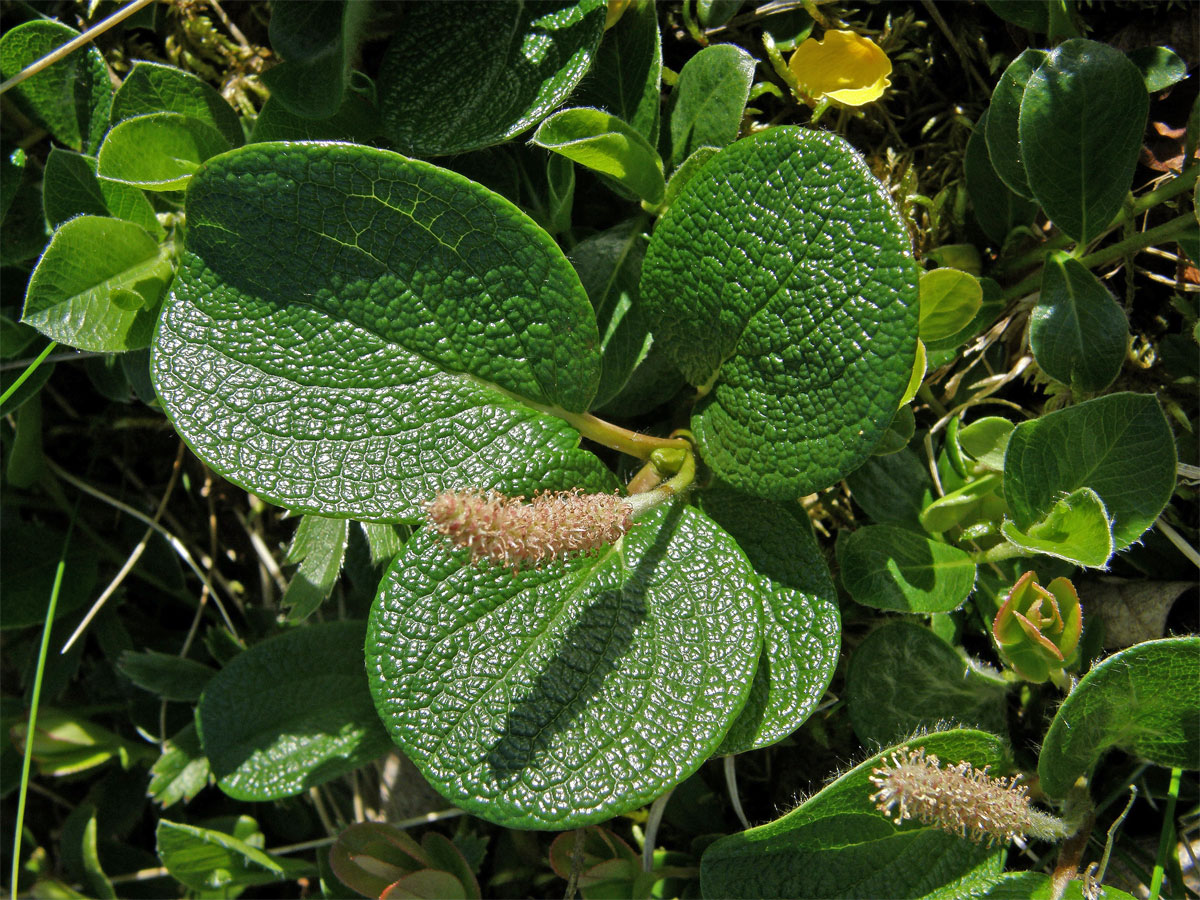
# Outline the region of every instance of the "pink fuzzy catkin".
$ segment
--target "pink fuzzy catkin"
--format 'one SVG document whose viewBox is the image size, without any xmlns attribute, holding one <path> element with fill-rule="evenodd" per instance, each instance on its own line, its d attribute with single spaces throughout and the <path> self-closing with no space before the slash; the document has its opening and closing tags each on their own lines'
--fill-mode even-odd
<svg viewBox="0 0 1200 900">
<path fill-rule="evenodd" d="M 893 752 L 888 765 L 873 769 L 870 780 L 878 790 L 870 796 L 880 811 L 894 817 L 895 824 L 914 817 L 921 822 L 981 843 L 1010 842 L 1030 834 L 1044 840 L 1057 840 L 1067 835 L 1067 828 L 1061 820 L 1035 809 L 1030 805 L 1027 786 L 1017 784 L 1015 779 L 989 776 L 986 768 L 978 771 L 965 761 L 943 769 L 936 755 L 926 757 L 924 748 Z"/>
<path fill-rule="evenodd" d="M 431 526 L 457 546 L 469 551 L 473 563 L 485 559 L 515 568 L 523 565 L 537 566 L 546 561 L 581 552 L 587 552 L 612 544 L 628 531 L 632 523 L 632 508 L 624 498 L 613 494 L 586 494 L 579 491 L 542 492 L 526 503 L 523 497 L 510 497 L 497 492 L 470 489 L 456 492 L 442 492 L 427 505 L 426 512 Z"/>
</svg>

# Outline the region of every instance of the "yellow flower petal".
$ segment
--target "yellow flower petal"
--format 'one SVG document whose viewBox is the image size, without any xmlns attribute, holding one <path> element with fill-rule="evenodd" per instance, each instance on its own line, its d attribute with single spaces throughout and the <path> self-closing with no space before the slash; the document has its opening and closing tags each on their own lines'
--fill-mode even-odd
<svg viewBox="0 0 1200 900">
<path fill-rule="evenodd" d="M 878 99 L 890 85 L 891 61 L 874 42 L 851 31 L 834 30 L 826 32 L 823 40 L 807 39 L 797 49 L 789 61 L 789 67 L 807 93 L 815 100 L 826 97 L 847 106 L 860 106 Z"/>
</svg>

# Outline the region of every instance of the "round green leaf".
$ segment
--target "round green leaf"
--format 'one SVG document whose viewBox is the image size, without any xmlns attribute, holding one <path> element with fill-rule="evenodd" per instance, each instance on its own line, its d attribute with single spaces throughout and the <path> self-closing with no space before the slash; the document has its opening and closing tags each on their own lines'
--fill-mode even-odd
<svg viewBox="0 0 1200 900">
<path fill-rule="evenodd" d="M 967 189 L 976 218 L 988 238 L 999 248 L 1013 227 L 1031 224 L 1037 211 L 1037 204 L 1013 192 L 999 177 L 988 154 L 986 134 L 988 111 L 984 111 L 969 139 L 964 157 L 964 175 Z"/>
<path fill-rule="evenodd" d="M 497 486 L 503 475 L 519 494 L 537 489 L 549 471 L 591 472 L 592 454 L 578 450 L 579 433 L 543 410 L 583 411 L 595 391 L 600 369 L 595 319 L 580 281 L 553 240 L 510 203 L 454 173 L 382 150 L 337 144 L 254 144 L 210 161 L 189 186 L 187 246 L 155 339 L 152 362 L 155 384 L 168 415 L 196 453 L 220 473 L 270 501 L 305 512 L 383 521 L 415 519 L 426 501 L 445 488 Z"/>
<path fill-rule="evenodd" d="M 1088 672 L 1059 708 L 1043 744 L 1037 768 L 1043 788 L 1050 797 L 1062 797 L 1080 776 L 1089 773 L 1104 752 L 1114 747 L 1161 766 L 1200 769 L 1200 692 L 1200 638 L 1191 636 L 1145 642 L 1111 656 Z"/>
<path fill-rule="evenodd" d="M 844 585 L 856 602 L 873 608 L 918 613 L 947 612 L 959 608 L 969 595 L 975 582 L 975 564 L 963 550 L 905 529 L 889 525 L 870 525 L 853 532 L 839 531 L 837 555 Z"/>
<path fill-rule="evenodd" d="M 119 182 L 96 178 L 96 159 L 55 147 L 49 153 L 43 175 L 43 204 L 48 223 L 56 227 L 69 219 L 81 214 L 111 216 L 135 223 L 161 239 L 166 233 L 158 221 L 155 212 L 142 190 Z"/>
<path fill-rule="evenodd" d="M 891 747 L 856 766 L 790 813 L 770 823 L 716 840 L 704 852 L 699 870 L 703 897 L 740 898 L 795 898 L 840 900 L 849 896 L 871 898 L 973 897 L 970 887 L 995 880 L 1002 871 L 1006 850 L 986 848 L 959 837 L 912 821 L 898 825 L 874 807 L 869 798 L 875 788 L 870 780 L 873 769 L 887 763 L 897 747 Z M 921 747 L 949 766 L 965 760 L 977 768 L 1003 765 L 1006 756 L 1001 738 L 981 732 L 963 729 L 926 734 L 904 746 Z"/>
<path fill-rule="evenodd" d="M 689 776 L 711 754 L 745 703 L 760 650 L 753 574 L 733 540 L 696 510 L 678 506 L 652 512 L 616 545 L 594 555 L 516 572 L 492 565 L 464 566 L 465 551 L 453 551 L 434 533 L 419 531 L 385 576 L 371 614 L 367 645 L 368 674 L 377 709 L 393 738 L 445 798 L 478 816 L 508 827 L 564 829 L 607 819 L 646 803 Z"/>
<path fill-rule="evenodd" d="M 55 233 L 29 281 L 22 321 L 62 344 L 89 351 L 120 352 L 146 347 L 150 342 L 160 299 L 173 273 L 169 251 L 138 225 L 109 217 L 80 216 L 65 223 Z M 125 294 L 131 291 L 140 296 L 144 303 L 133 308 Z"/>
<path fill-rule="evenodd" d="M 221 790 L 235 799 L 261 801 L 291 796 L 343 774 L 384 753 L 389 743 L 373 709 L 360 656 L 365 625 L 361 622 L 334 622 L 296 628 L 256 645 L 233 659 L 207 684 L 197 709 L 197 721 L 204 749 Z"/>
<path fill-rule="evenodd" d="M 1078 261 L 1063 253 L 1054 253 L 1046 261 L 1038 303 L 1031 315 L 1029 335 L 1030 345 L 1037 363 L 1047 374 L 1080 392 L 1098 392 L 1110 385 L 1119 374 L 1125 359 L 1128 339 L 1128 322 L 1123 308 L 1089 269 Z"/>
<path fill-rule="evenodd" d="M 435 0 L 406 4 L 403 24 L 385 53 L 379 79 L 380 104 L 385 133 L 401 152 L 422 156 L 457 154 L 498 143 L 525 131 L 566 100 L 591 63 L 602 35 L 606 14 L 603 0 L 532 0 L 523 3 L 463 2 L 451 4 Z"/>
<path fill-rule="evenodd" d="M 978 279 L 966 272 L 951 268 L 938 268 L 921 274 L 919 285 L 920 306 L 919 325 L 919 334 L 922 341 L 936 341 L 953 335 L 970 323 L 982 305 L 983 299 L 983 290 Z"/>
<path fill-rule="evenodd" d="M 110 120 L 112 124 L 141 115 L 162 112 L 180 113 L 217 129 L 232 148 L 244 144 L 244 135 L 239 118 L 233 108 L 215 88 L 195 75 L 172 66 L 146 61 L 137 61 L 113 96 Z"/>
<path fill-rule="evenodd" d="M 732 44 L 721 44 L 704 48 L 690 58 L 680 71 L 674 92 L 669 124 L 671 142 L 670 169 L 675 170 L 700 147 L 724 148 L 737 138 L 755 71 L 756 60 L 743 49 Z"/>
<path fill-rule="evenodd" d="M 107 129 L 113 92 L 103 57 L 94 44 L 79 49 L 13 87 L 11 96 L 22 110 L 63 144 L 73 149 L 93 153 Z M 14 26 L 0 37 L 0 77 L 7 79 L 79 36 L 79 32 L 63 23 L 47 19 L 37 19 Z"/>
<path fill-rule="evenodd" d="M 663 198 L 665 187 L 661 161 L 657 153 L 643 137 L 631 126 L 614 116 L 596 109 L 574 108 L 557 112 L 541 123 L 530 142 L 560 154 L 568 159 L 614 178 L 646 202 L 657 205 Z"/>
<path fill-rule="evenodd" d="M 370 5 L 344 0 L 272 0 L 269 28 L 272 49 L 283 58 L 284 62 L 264 72 L 263 77 L 274 98 L 293 114 L 304 118 L 321 119 L 333 116 L 342 104 L 346 79 L 351 59 L 357 52 L 364 25 L 371 11 Z"/>
<path fill-rule="evenodd" d="M 735 539 L 755 570 L 756 592 L 760 598 L 759 621 L 764 643 L 747 704 L 716 752 L 721 756 L 769 746 L 799 728 L 820 702 L 836 667 L 841 632 L 836 590 L 804 509 L 797 503 L 778 503 L 755 498 L 724 488 L 705 491 L 700 498 L 704 512 Z"/>
<path fill-rule="evenodd" d="M 1046 51 L 1026 48 L 1006 69 L 994 90 L 988 111 L 985 131 L 988 156 L 997 176 L 1018 197 L 1032 199 L 1033 195 L 1028 182 L 1019 133 L 1019 120 L 1022 98 L 1027 84 L 1034 71 L 1045 62 Z"/>
<path fill-rule="evenodd" d="M 980 464 L 994 471 L 1002 471 L 1004 456 L 1008 443 L 1015 426 L 1010 420 L 1000 417 L 983 417 L 960 429 L 957 437 L 961 449 Z"/>
<path fill-rule="evenodd" d="M 163 112 L 143 115 L 124 120 L 115 125 L 105 138 L 98 155 L 98 175 L 149 190 L 162 191 L 184 188 L 205 160 L 230 148 L 230 143 L 214 126 L 178 113 Z"/>
<path fill-rule="evenodd" d="M 999 733 L 1005 733 L 1005 683 L 996 672 L 990 674 L 971 664 L 955 649 L 925 627 L 905 621 L 893 621 L 873 631 L 852 653 L 847 674 L 846 693 L 849 717 L 860 740 L 869 746 L 885 745 L 930 723 L 949 720 Z"/>
<path fill-rule="evenodd" d="M 1156 93 L 1187 78 L 1187 62 L 1167 46 L 1138 47 L 1128 52 L 1128 57 L 1141 73 L 1148 93 Z"/>
<path fill-rule="evenodd" d="M 1011 436 L 1005 455 L 1003 489 L 1016 527 L 1024 532 L 1047 516 L 1061 497 L 1083 487 L 1090 487 L 1101 498 L 1110 518 L 1116 549 L 1123 549 L 1139 538 L 1153 523 L 1171 496 L 1176 476 L 1175 440 L 1165 416 L 1154 395 L 1118 393 L 1092 400 L 1018 425 Z"/>
<path fill-rule="evenodd" d="M 1102 500 L 1091 488 L 1083 487 L 1058 500 L 1044 519 L 1032 525 L 1024 533 L 1017 529 L 1006 519 L 1001 526 L 1002 533 L 1009 541 L 1031 555 L 1040 554 L 1066 560 L 1081 566 L 1096 568 L 1104 568 L 1115 550 L 1110 523 Z"/>
<path fill-rule="evenodd" d="M 1019 119 L 1020 145 L 1030 188 L 1054 223 L 1078 242 L 1091 241 L 1109 225 L 1130 190 L 1146 124 L 1150 100 L 1140 71 L 1123 53 L 1105 44 L 1075 37 L 1046 54 L 1044 63 L 1030 75 L 1021 100 Z"/>
<path fill-rule="evenodd" d="M 643 268 L 642 294 L 655 337 L 691 383 L 712 388 L 694 411 L 692 427 L 704 459 L 722 479 L 744 492 L 787 501 L 827 485 L 859 466 L 886 432 L 911 375 L 917 335 L 917 275 L 906 230 L 886 192 L 844 140 L 831 134 L 780 126 L 739 141 L 708 162 L 683 190 L 654 231 Z"/>
<path fill-rule="evenodd" d="M 656 4 L 647 3 L 627 5 L 619 21 L 605 32 L 593 64 L 571 99 L 577 105 L 604 109 L 629 123 L 654 147 L 658 144 L 661 105 L 662 47 Z"/>
</svg>

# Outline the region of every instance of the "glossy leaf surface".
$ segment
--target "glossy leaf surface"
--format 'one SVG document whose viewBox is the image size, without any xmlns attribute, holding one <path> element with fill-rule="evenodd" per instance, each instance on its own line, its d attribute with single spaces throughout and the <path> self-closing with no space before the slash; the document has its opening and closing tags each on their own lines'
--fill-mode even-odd
<svg viewBox="0 0 1200 900">
<path fill-rule="evenodd" d="M 1101 498 L 1111 520 L 1116 549 L 1122 549 L 1138 539 L 1153 523 L 1169 499 L 1175 483 L 1176 452 L 1171 429 L 1157 400 L 1150 394 L 1117 393 L 1093 400 L 1019 424 L 1009 440 L 1004 463 L 1004 493 L 1017 528 L 1023 531 L 1048 515 L 1059 499 L 1081 487 L 1090 487 Z"/>
<path fill-rule="evenodd" d="M 603 31 L 606 10 L 602 0 L 533 0 L 521 3 L 467 2 L 448 4 L 433 0 L 406 5 L 403 26 L 385 53 L 379 80 L 380 105 L 386 134 L 399 151 L 421 157 L 465 152 L 498 143 L 530 128 L 567 98 L 592 62 Z"/>
<path fill-rule="evenodd" d="M 507 827 L 561 829 L 603 820 L 644 804 L 687 777 L 712 753 L 746 701 L 761 645 L 753 574 L 733 540 L 698 511 L 679 506 L 647 514 L 620 543 L 588 557 L 512 572 L 499 566 L 464 566 L 465 551 L 454 551 L 428 530 L 417 533 L 385 577 L 371 615 L 367 646 L 368 675 L 378 712 L 394 739 L 445 798 L 474 814 Z"/>
<path fill-rule="evenodd" d="M 197 721 L 203 745 L 220 788 L 230 796 L 244 800 L 270 800 L 290 796 L 343 774 L 384 753 L 389 744 L 374 712 L 362 665 L 361 649 L 364 627 L 362 622 L 333 622 L 296 629 L 259 643 L 230 661 L 206 687 L 197 710 Z"/>
<path fill-rule="evenodd" d="M 423 503 L 444 488 L 505 485 L 516 493 L 533 491 L 551 469 L 590 473 L 592 454 L 576 450 L 579 432 L 527 404 L 583 411 L 594 394 L 600 370 L 595 319 L 579 279 L 551 238 L 508 202 L 451 172 L 387 152 L 343 145 L 255 144 L 213 160 L 192 182 L 188 196 L 188 243 L 156 336 L 151 368 L 167 414 L 198 455 L 227 477 L 275 503 L 306 512 L 388 521 L 416 518 Z M 255 247 L 254 266 L 247 266 L 246 247 Z"/>
<path fill-rule="evenodd" d="M 940 888 L 949 896 L 967 896 L 972 885 L 992 881 L 1002 872 L 1005 850 L 987 849 L 956 836 L 910 822 L 898 826 L 871 805 L 871 772 L 890 755 L 891 749 L 856 766 L 789 814 L 765 825 L 719 839 L 708 847 L 701 859 L 701 887 L 705 897 L 786 898 L 922 898 Z M 922 747 L 949 763 L 968 761 L 978 768 L 1003 763 L 1003 743 L 998 737 L 978 731 L 958 730 L 924 735 L 907 746 Z"/>
<path fill-rule="evenodd" d="M 1200 682 L 1200 638 L 1192 636 L 1141 643 L 1110 657 L 1089 671 L 1060 707 L 1048 731 L 1039 758 L 1038 771 L 1043 789 L 1052 797 L 1062 797 L 1080 775 L 1088 774 L 1104 752 L 1114 747 L 1161 766 L 1200 769 L 1200 696 L 1195 689 Z"/>
<path fill-rule="evenodd" d="M 692 426 L 704 459 L 722 479 L 747 493 L 787 501 L 827 485 L 860 465 L 888 428 L 911 374 L 917 334 L 917 274 L 905 229 L 885 191 L 850 147 L 838 136 L 780 126 L 740 141 L 707 163 L 683 190 L 654 231 L 643 268 L 642 295 L 656 338 L 692 384 L 712 387 L 693 413 Z"/>
</svg>

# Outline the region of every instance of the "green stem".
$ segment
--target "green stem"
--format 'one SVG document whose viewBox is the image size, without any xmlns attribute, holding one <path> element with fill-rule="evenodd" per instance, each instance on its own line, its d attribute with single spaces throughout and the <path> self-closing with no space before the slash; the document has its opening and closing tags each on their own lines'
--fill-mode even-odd
<svg viewBox="0 0 1200 900">
<path fill-rule="evenodd" d="M 584 436 L 600 444 L 641 459 L 648 459 L 655 449 L 678 449 L 691 450 L 691 445 L 687 440 L 678 438 L 661 438 L 643 434 L 623 428 L 598 418 L 590 413 L 572 413 L 561 410 L 547 410 L 566 421 L 575 428 Z"/>
<path fill-rule="evenodd" d="M 1181 234 L 1191 225 L 1195 225 L 1196 219 L 1194 213 L 1188 212 L 1144 232 L 1137 233 L 1130 237 L 1081 258 L 1080 262 L 1090 268 L 1095 268 L 1120 258 L 1130 253 L 1171 239 Z"/>
<path fill-rule="evenodd" d="M 1178 176 L 1161 187 L 1135 199 L 1131 205 L 1129 212 L 1129 218 L 1135 217 L 1155 206 L 1191 189 L 1194 185 L 1200 172 L 1200 165 L 1193 165 Z"/>
<path fill-rule="evenodd" d="M 54 622 L 58 599 L 65 571 L 67 552 L 74 528 L 76 515 L 73 515 L 62 547 L 48 604 L 34 680 L 28 722 L 25 734 L 25 741 L 15 826 L 10 885 L 10 897 L 18 897 L 18 878 L 20 870 L 20 852 L 24 817 L 31 766 L 33 748 L 44 673 L 48 654 L 51 630 Z"/>
<path fill-rule="evenodd" d="M 970 554 L 972 560 L 978 564 L 986 564 L 1029 555 L 1028 552 L 1007 541 L 986 551 L 978 552 Z"/>
<path fill-rule="evenodd" d="M 50 341 L 40 354 L 34 359 L 20 376 L 0 395 L 0 408 L 36 370 L 57 345 L 55 341 Z"/>
<path fill-rule="evenodd" d="M 1149 890 L 1149 900 L 1158 900 L 1164 878 L 1165 864 L 1168 854 L 1172 852 L 1175 841 L 1175 828 L 1174 824 L 1176 803 L 1179 795 L 1182 771 L 1181 767 L 1172 767 L 1167 800 L 1156 858 Z"/>
<path fill-rule="evenodd" d="M 1148 230 L 1144 231 L 1083 257 L 1079 261 L 1088 268 L 1095 268 L 1147 247 L 1169 240 L 1181 234 L 1196 221 L 1195 216 L 1188 212 Z M 1043 272 L 1038 270 L 1004 292 L 1004 300 L 1011 300 L 1027 295 L 1037 288 L 1041 281 Z"/>
<path fill-rule="evenodd" d="M 673 477 L 652 490 L 630 496 L 627 501 L 632 508 L 635 517 L 651 509 L 670 501 L 688 488 L 694 480 L 696 472 L 695 455 L 688 449 L 678 473 Z"/>
</svg>

